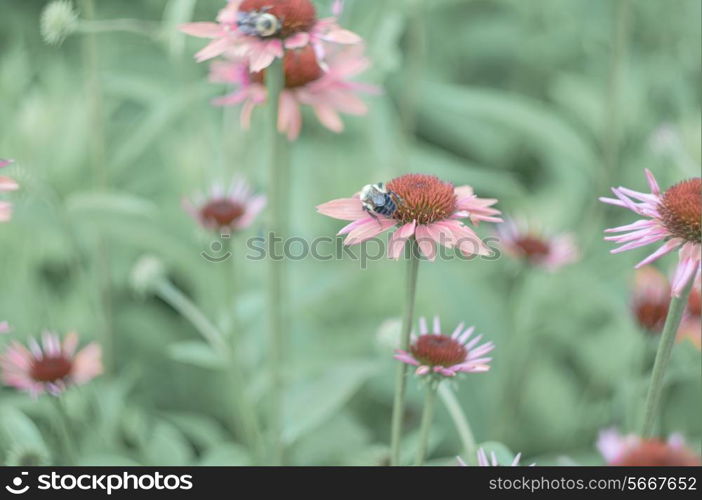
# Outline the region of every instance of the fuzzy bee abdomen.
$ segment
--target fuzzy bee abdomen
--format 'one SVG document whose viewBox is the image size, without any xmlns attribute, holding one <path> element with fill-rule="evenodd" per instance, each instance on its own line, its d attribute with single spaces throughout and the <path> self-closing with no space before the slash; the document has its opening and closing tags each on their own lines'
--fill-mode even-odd
<svg viewBox="0 0 702 500">
<path fill-rule="evenodd" d="M 377 213 L 381 215 L 388 216 L 388 217 L 393 215 L 397 208 L 396 204 L 389 196 L 385 196 L 384 204 L 380 206 L 376 206 L 374 210 Z"/>
</svg>

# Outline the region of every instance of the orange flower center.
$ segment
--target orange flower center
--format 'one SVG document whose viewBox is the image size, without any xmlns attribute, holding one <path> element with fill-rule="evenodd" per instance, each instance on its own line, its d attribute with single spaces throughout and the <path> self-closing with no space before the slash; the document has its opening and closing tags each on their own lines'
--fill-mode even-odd
<svg viewBox="0 0 702 500">
<path fill-rule="evenodd" d="M 450 183 L 444 182 L 434 176 L 418 174 L 408 174 L 394 179 L 387 183 L 387 189 L 396 194 L 399 198 L 397 202 L 397 209 L 392 216 L 403 224 L 409 223 L 416 220 L 418 224 L 429 224 L 449 218 L 456 210 L 456 197 L 454 193 L 454 186 Z"/>
<path fill-rule="evenodd" d="M 702 242 L 701 222 L 702 216 L 702 180 L 698 177 L 678 183 L 667 190 L 663 195 L 658 208 L 664 225 L 673 236 L 681 238 L 688 242 L 698 243 Z"/>
<path fill-rule="evenodd" d="M 206 222 L 221 227 L 225 227 L 229 226 L 241 217 L 245 213 L 245 208 L 241 204 L 228 199 L 217 199 L 209 202 L 202 207 L 200 211 L 201 218 Z"/>
<path fill-rule="evenodd" d="M 525 258 L 529 260 L 539 260 L 547 256 L 550 252 L 550 247 L 547 241 L 545 241 L 537 237 L 529 235 L 525 235 L 517 238 L 514 242 Z"/>
<path fill-rule="evenodd" d="M 421 335 L 414 344 L 410 347 L 410 351 L 414 357 L 424 365 L 449 367 L 461 363 L 466 359 L 468 353 L 465 347 L 456 340 L 448 336 L 437 334 Z"/>
<path fill-rule="evenodd" d="M 239 7 L 239 12 L 265 12 L 274 16 L 280 21 L 281 25 L 280 37 L 285 38 L 297 33 L 310 31 L 315 24 L 317 19 L 314 5 L 308 0 L 243 0 Z"/>
<path fill-rule="evenodd" d="M 300 87 L 317 80 L 323 76 L 323 71 L 318 62 L 315 52 L 311 45 L 309 45 L 301 49 L 289 50 L 285 52 L 284 61 L 285 83 L 285 88 L 293 88 Z M 250 80 L 256 83 L 264 84 L 266 70 L 250 74 Z"/>
<path fill-rule="evenodd" d="M 57 382 L 66 378 L 71 373 L 73 364 L 71 360 L 61 355 L 50 357 L 45 356 L 40 359 L 34 359 L 30 367 L 30 377 L 35 381 L 44 383 L 53 382 Z"/>
<path fill-rule="evenodd" d="M 610 465 L 617 466 L 697 466 L 702 465 L 701 459 L 689 450 L 679 446 L 672 446 L 671 444 L 655 439 L 649 439 L 641 442 L 627 451 L 623 456 Z"/>
</svg>

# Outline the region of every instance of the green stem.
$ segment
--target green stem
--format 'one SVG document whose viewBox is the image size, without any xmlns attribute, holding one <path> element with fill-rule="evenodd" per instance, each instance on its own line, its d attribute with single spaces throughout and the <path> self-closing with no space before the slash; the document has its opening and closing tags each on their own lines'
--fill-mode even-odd
<svg viewBox="0 0 702 500">
<path fill-rule="evenodd" d="M 58 423 L 59 438 L 64 456 L 64 462 L 56 465 L 67 466 L 74 465 L 77 455 L 73 434 L 70 425 L 70 420 L 61 398 L 61 396 L 51 398 L 56 410 Z"/>
<path fill-rule="evenodd" d="M 419 261 L 419 250 L 415 238 L 410 239 L 410 254 L 407 264 L 405 305 L 401 334 L 400 349 L 405 350 L 409 349 L 411 331 L 413 322 Z M 391 465 L 399 465 L 405 401 L 406 383 L 408 368 L 407 363 L 398 363 L 396 371 L 396 379 L 391 428 Z"/>
<path fill-rule="evenodd" d="M 280 95 L 284 87 L 284 76 L 282 60 L 277 58 L 266 70 L 267 101 L 268 111 L 269 142 L 271 154 L 269 161 L 268 183 L 269 217 L 269 268 L 267 288 L 268 315 L 269 321 L 268 328 L 270 393 L 269 420 L 272 448 L 272 463 L 277 466 L 283 462 L 284 448 L 282 437 L 283 411 L 283 385 L 282 368 L 284 340 L 285 310 L 284 282 L 285 278 L 285 259 L 282 252 L 284 239 L 287 232 L 286 224 L 287 200 L 287 176 L 288 162 L 287 139 L 277 131 Z"/>
<path fill-rule="evenodd" d="M 82 47 L 84 64 L 88 113 L 91 137 L 88 144 L 88 156 L 93 172 L 96 186 L 100 189 L 107 189 L 109 182 L 105 159 L 106 144 L 105 144 L 103 95 L 99 79 L 99 55 L 96 36 L 92 34 L 86 34 L 83 39 Z M 100 298 L 104 325 L 103 328 L 102 345 L 105 370 L 108 374 L 113 371 L 115 363 L 113 326 L 112 325 L 112 304 L 109 249 L 102 234 L 97 237 L 97 256 L 96 260 L 97 268 L 98 294 Z M 92 22 L 95 15 L 95 9 L 94 0 L 81 0 L 83 18 L 88 22 Z"/>
<path fill-rule="evenodd" d="M 102 33 L 119 32 L 129 32 L 152 37 L 156 37 L 160 32 L 160 23 L 135 19 L 119 19 L 99 20 L 88 19 L 81 21 L 76 31 L 79 33 L 90 35 Z"/>
<path fill-rule="evenodd" d="M 669 363 L 678 328 L 681 322 L 683 312 L 688 302 L 689 295 L 695 279 L 690 279 L 688 284 L 684 288 L 679 297 L 672 297 L 668 313 L 661 336 L 652 372 L 650 384 L 645 403 L 643 423 L 641 429 L 641 436 L 646 439 L 653 435 L 655 421 L 660 412 L 660 403 L 666 369 Z"/>
<path fill-rule="evenodd" d="M 412 141 L 416 132 L 417 114 L 417 105 L 421 91 L 422 75 L 425 63 L 426 41 L 424 6 L 424 0 L 410 0 L 408 25 L 407 40 L 408 44 L 403 88 L 400 104 L 401 116 L 402 121 L 408 141 Z"/>
<path fill-rule="evenodd" d="M 462 442 L 464 456 L 467 463 L 473 463 L 475 460 L 477 446 L 469 422 L 458 401 L 454 392 L 446 384 L 440 384 L 438 388 L 439 395 L 452 420 Z"/>
<path fill-rule="evenodd" d="M 415 465 L 419 466 L 423 465 L 426 455 L 429 439 L 430 430 L 432 422 L 437 389 L 436 382 L 432 380 L 430 380 L 426 388 L 425 399 L 420 431 L 418 448 L 416 458 Z"/>
<path fill-rule="evenodd" d="M 243 438 L 249 444 L 258 461 L 262 457 L 263 449 L 263 439 L 254 406 L 249 397 L 245 387 L 245 377 L 236 353 L 232 350 L 222 334 L 209 320 L 192 301 L 185 296 L 181 291 L 165 278 L 161 278 L 154 286 L 155 293 L 170 305 L 192 324 L 208 343 L 214 351 L 222 354 L 226 360 L 226 373 L 231 385 L 234 396 L 234 403 L 237 421 L 241 426 Z"/>
</svg>

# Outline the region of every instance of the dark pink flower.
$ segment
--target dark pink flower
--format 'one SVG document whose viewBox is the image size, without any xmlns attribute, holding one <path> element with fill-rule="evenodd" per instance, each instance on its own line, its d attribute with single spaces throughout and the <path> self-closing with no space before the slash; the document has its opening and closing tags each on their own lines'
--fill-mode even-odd
<svg viewBox="0 0 702 500">
<path fill-rule="evenodd" d="M 347 234 L 345 245 L 354 245 L 374 237 L 391 228 L 397 228 L 389 241 L 388 256 L 398 260 L 409 237 L 415 237 L 421 252 L 427 259 L 434 260 L 436 256 L 436 244 L 458 249 L 464 255 L 490 255 L 491 251 L 471 228 L 465 225 L 460 219 L 467 219 L 476 225 L 481 221 L 501 222 L 499 210 L 490 207 L 496 203 L 496 199 L 482 199 L 477 197 L 470 186 L 456 187 L 433 176 L 420 174 L 407 174 L 386 183 L 387 189 L 396 194 L 401 201 L 392 217 L 369 213 L 365 210 L 358 194 L 351 198 L 333 200 L 316 207 L 319 213 L 338 219 L 352 222 L 340 230 L 338 234 Z"/>
<path fill-rule="evenodd" d="M 78 336 L 75 332 L 67 334 L 62 343 L 56 333 L 44 332 L 42 346 L 33 339 L 29 341 L 29 349 L 18 342 L 13 342 L 0 357 L 0 363 L 4 384 L 26 391 L 34 396 L 47 392 L 53 395 L 58 395 L 71 385 L 83 385 L 103 372 L 101 347 L 93 341 L 77 353 Z"/>
</svg>

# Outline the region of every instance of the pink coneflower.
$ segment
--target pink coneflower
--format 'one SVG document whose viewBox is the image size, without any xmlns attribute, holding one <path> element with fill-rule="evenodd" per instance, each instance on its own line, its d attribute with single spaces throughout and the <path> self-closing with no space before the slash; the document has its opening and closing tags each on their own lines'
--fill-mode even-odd
<svg viewBox="0 0 702 500">
<path fill-rule="evenodd" d="M 13 191 L 18 189 L 18 184 L 11 178 L 4 176 L 0 176 L 0 193 L 8 191 Z M 12 206 L 10 202 L 0 201 L 0 222 L 5 222 L 10 220 L 12 215 Z M 4 159 L 0 159 L 0 168 L 7 166 L 13 163 L 13 160 Z"/>
<path fill-rule="evenodd" d="M 579 257 L 579 252 L 572 234 L 562 234 L 549 237 L 532 228 L 524 221 L 507 220 L 504 224 L 498 226 L 497 233 L 501 241 L 502 247 L 508 255 L 518 259 L 522 259 L 532 265 L 543 268 L 549 271 L 555 271 L 568 264 L 575 262 Z"/>
<path fill-rule="evenodd" d="M 395 350 L 395 359 L 417 367 L 415 373 L 418 375 L 437 374 L 452 378 L 458 373 L 472 373 L 485 372 L 490 369 L 489 363 L 492 358 L 483 356 L 494 349 L 494 343 L 488 342 L 477 346 L 481 339 L 482 334 L 468 341 L 476 328 L 472 327 L 464 330 L 464 323 L 459 324 L 450 337 L 441 333 L 440 321 L 438 317 L 434 317 L 432 333 L 429 332 L 426 319 L 422 317 L 419 321 L 419 336 L 412 336 L 409 352 L 401 350 Z"/>
<path fill-rule="evenodd" d="M 667 441 L 656 439 L 644 439 L 632 434 L 623 436 L 613 429 L 608 429 L 600 433 L 596 446 L 609 466 L 697 466 L 702 465 L 702 461 L 698 455 L 687 448 L 681 436 L 676 434 L 671 436 Z"/>
<path fill-rule="evenodd" d="M 205 228 L 228 234 L 248 228 L 266 205 L 266 197 L 262 195 L 254 195 L 246 180 L 239 178 L 234 180 L 228 188 L 220 184 L 214 184 L 207 196 L 198 196 L 193 201 L 183 199 L 183 208 Z"/>
<path fill-rule="evenodd" d="M 620 187 L 612 190 L 618 199 L 600 198 L 602 202 L 627 208 L 646 218 L 632 224 L 605 230 L 609 233 L 626 233 L 604 239 L 623 244 L 611 253 L 622 252 L 660 241 L 666 241 L 661 247 L 637 265 L 637 269 L 676 249 L 679 249 L 679 262 L 672 283 L 672 295 L 678 297 L 683 289 L 695 275 L 700 273 L 701 249 L 702 234 L 701 230 L 702 204 L 701 196 L 702 180 L 698 177 L 680 182 L 662 193 L 652 173 L 645 169 L 651 194 L 643 193 Z"/>
<path fill-rule="evenodd" d="M 345 245 L 353 245 L 368 240 L 393 227 L 397 227 L 390 240 L 388 254 L 393 260 L 399 258 L 408 239 L 414 236 L 423 255 L 432 262 L 436 256 L 436 243 L 449 248 L 458 248 L 464 256 L 477 255 L 490 255 L 491 251 L 472 229 L 463 224 L 460 219 L 469 219 L 475 226 L 481 221 L 500 222 L 499 211 L 491 207 L 498 200 L 477 198 L 470 186 L 456 187 L 433 176 L 420 174 L 406 174 L 387 183 L 387 190 L 397 196 L 397 210 L 389 217 L 364 210 L 358 192 L 354 197 L 333 200 L 316 207 L 319 213 L 335 218 L 352 222 L 340 230 L 338 234 L 347 234 Z"/>
<path fill-rule="evenodd" d="M 258 72 L 266 68 L 277 58 L 282 58 L 286 50 L 298 49 L 310 45 L 321 60 L 325 53 L 324 43 L 347 44 L 361 43 L 361 37 L 338 26 L 336 17 L 317 19 L 314 5 L 308 0 L 230 0 L 228 4 L 219 12 L 216 23 L 206 22 L 191 23 L 180 26 L 182 31 L 193 36 L 212 39 L 214 40 L 195 55 L 198 62 L 226 53 L 248 61 L 250 71 Z M 341 2 L 336 2 L 334 9 L 335 17 L 341 13 Z"/>
<path fill-rule="evenodd" d="M 651 266 L 646 266 L 636 271 L 632 296 L 631 307 L 633 315 L 640 327 L 649 333 L 656 334 L 661 333 L 668 314 L 670 299 L 670 283 L 663 273 Z M 681 342 L 688 339 L 699 349 L 701 348 L 702 324 L 700 313 L 700 282 L 698 278 L 691 291 L 681 324 L 677 333 L 676 341 Z"/>
<path fill-rule="evenodd" d="M 76 353 L 79 338 L 76 333 L 68 333 L 61 344 L 58 334 L 44 332 L 42 346 L 32 339 L 29 343 L 29 349 L 17 342 L 12 342 L 0 358 L 4 384 L 26 391 L 35 396 L 45 392 L 56 396 L 71 385 L 83 385 L 102 373 L 101 348 L 97 343 L 90 343 Z"/>
<path fill-rule="evenodd" d="M 367 107 L 363 101 L 356 96 L 357 92 L 377 93 L 378 89 L 373 86 L 348 80 L 363 71 L 370 65 L 367 58 L 363 56 L 362 47 L 355 47 L 335 52 L 329 56 L 327 71 L 323 70 L 313 49 L 309 46 L 303 48 L 286 52 L 284 60 L 285 87 L 281 93 L 277 129 L 291 140 L 298 138 L 302 125 L 301 105 L 309 105 L 314 111 L 316 116 L 325 127 L 337 133 L 343 131 L 344 127 L 338 112 L 359 116 L 367 113 Z M 211 81 L 237 85 L 236 91 L 213 101 L 217 105 L 236 105 L 243 103 L 241 118 L 242 126 L 248 130 L 253 109 L 266 101 L 265 72 L 250 73 L 245 63 L 238 61 L 217 61 L 212 64 L 210 77 Z"/>
</svg>

